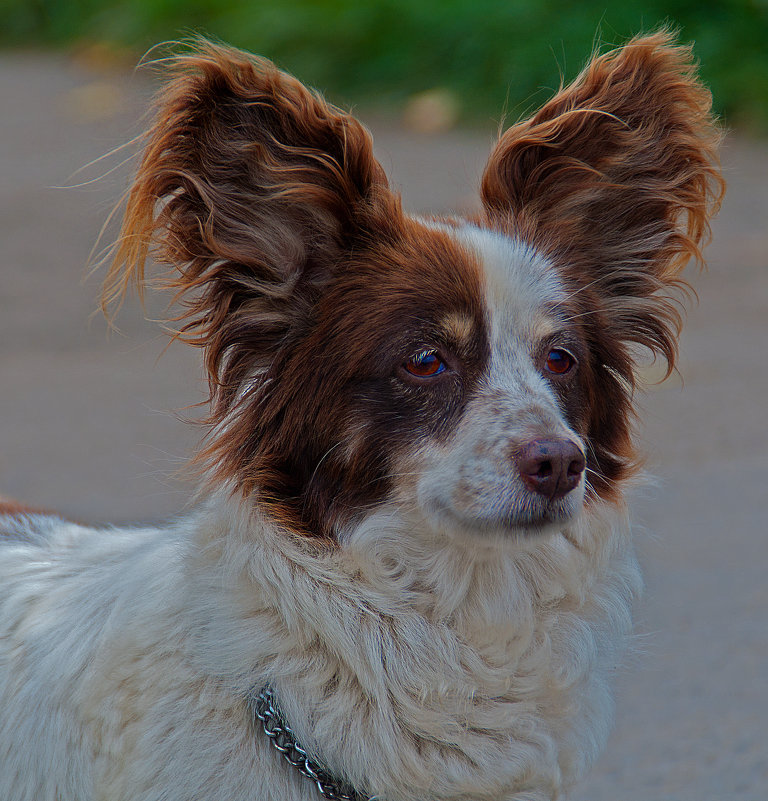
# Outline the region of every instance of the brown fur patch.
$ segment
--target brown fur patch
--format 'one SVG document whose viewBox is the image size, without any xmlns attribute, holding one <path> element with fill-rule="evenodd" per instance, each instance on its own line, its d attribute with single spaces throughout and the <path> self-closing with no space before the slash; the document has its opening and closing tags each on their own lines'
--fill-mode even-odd
<svg viewBox="0 0 768 801">
<path fill-rule="evenodd" d="M 399 457 L 425 441 L 448 434 L 485 364 L 487 352 L 477 264 L 446 235 L 401 218 L 394 222 L 390 215 L 377 226 L 388 235 L 348 260 L 310 313 L 306 334 L 281 350 L 257 389 L 243 399 L 233 417 L 230 430 L 210 443 L 208 453 L 224 476 L 235 476 L 244 493 L 257 489 L 266 508 L 293 529 L 328 536 L 336 526 L 356 516 L 387 495 L 393 483 L 392 470 Z M 408 380 L 401 368 L 408 358 L 426 347 L 437 349 L 448 366 L 444 375 L 422 382 Z M 474 320 L 474 337 L 455 338 L 440 323 L 451 312 Z"/>
<path fill-rule="evenodd" d="M 152 242 L 157 242 L 157 258 L 178 270 L 172 284 L 186 304 L 179 335 L 205 349 L 211 396 L 210 435 L 197 458 L 212 479 L 227 482 L 245 495 L 258 488 L 261 504 L 292 529 L 328 537 L 335 526 L 386 494 L 394 449 L 413 446 L 424 433 L 446 427 L 484 358 L 483 324 L 477 264 L 444 234 L 406 219 L 373 154 L 369 135 L 358 122 L 265 61 L 205 43 L 196 53 L 176 59 L 172 79 L 158 101 L 158 112 L 128 201 L 122 235 L 105 288 L 105 304 L 118 298 L 132 280 L 142 284 L 144 262 Z M 429 388 L 410 385 L 395 374 L 402 363 L 427 345 L 444 349 L 453 369 Z M 451 317 L 473 321 L 458 339 L 440 328 L 440 321 Z"/>
<path fill-rule="evenodd" d="M 16 517 L 26 515 L 51 515 L 55 514 L 49 510 L 42 509 L 38 507 L 31 506 L 15 499 L 0 496 L 0 516 Z"/>
<path fill-rule="evenodd" d="M 566 306 L 589 346 L 590 362 L 582 372 L 589 405 L 590 480 L 601 495 L 610 495 L 612 485 L 631 471 L 635 462 L 630 433 L 637 344 L 666 359 L 669 372 L 674 368 L 681 318 L 675 299 L 683 266 L 691 258 L 701 260 L 701 247 L 709 232 L 709 219 L 718 206 L 724 187 L 717 168 L 716 149 L 721 136 L 710 115 L 711 96 L 697 79 L 689 48 L 676 46 L 667 31 L 633 39 L 626 47 L 593 59 L 574 83 L 564 88 L 533 117 L 510 128 L 500 139 L 484 172 L 482 187 L 486 223 L 521 238 L 549 256 L 559 268 L 572 295 Z"/>
</svg>

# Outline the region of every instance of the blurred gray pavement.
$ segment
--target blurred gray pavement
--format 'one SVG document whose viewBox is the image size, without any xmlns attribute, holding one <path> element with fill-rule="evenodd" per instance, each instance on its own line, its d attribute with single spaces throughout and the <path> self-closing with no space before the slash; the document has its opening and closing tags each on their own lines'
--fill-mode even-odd
<svg viewBox="0 0 768 801">
<path fill-rule="evenodd" d="M 690 276 L 701 301 L 689 311 L 679 374 L 643 397 L 643 442 L 655 482 L 637 491 L 632 505 L 643 526 L 636 537 L 648 588 L 638 611 L 636 647 L 618 676 L 617 723 L 606 752 L 573 801 L 766 801 L 768 795 L 768 526 L 765 519 L 768 466 L 768 144 L 729 137 L 722 157 L 730 192 L 715 224 L 707 274 Z M 123 335 L 107 335 L 103 319 L 93 316 L 100 277 L 83 280 L 89 252 L 128 179 L 121 150 L 78 173 L 80 169 L 138 134 L 150 89 L 146 78 L 48 54 L 3 53 L 0 62 L 0 492 L 87 522 L 152 521 L 181 511 L 193 491 L 182 470 L 199 433 L 181 420 L 204 395 L 199 353 L 175 343 L 163 353 L 166 341 L 157 324 L 145 321 L 136 303 L 128 303 L 118 319 Z M 475 186 L 494 134 L 458 131 L 430 138 L 409 134 L 390 122 L 371 120 L 377 152 L 412 212 L 466 210 L 475 204 Z M 160 317 L 163 306 L 153 301 L 147 315 Z"/>
</svg>

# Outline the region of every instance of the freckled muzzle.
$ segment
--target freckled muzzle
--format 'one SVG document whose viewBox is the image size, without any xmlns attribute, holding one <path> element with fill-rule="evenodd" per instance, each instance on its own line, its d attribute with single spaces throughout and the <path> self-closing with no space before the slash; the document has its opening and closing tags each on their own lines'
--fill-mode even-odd
<svg viewBox="0 0 768 801">
<path fill-rule="evenodd" d="M 468 530 L 501 532 L 512 531 L 528 535 L 554 524 L 564 523 L 579 513 L 583 500 L 586 463 L 583 447 L 576 436 L 561 425 L 548 424 L 549 432 L 542 431 L 543 421 L 537 420 L 537 432 L 530 431 L 517 439 L 503 425 L 493 434 L 488 419 L 481 434 L 477 423 L 483 416 L 475 415 L 470 430 L 466 430 L 454 449 L 432 452 L 429 466 L 420 471 L 417 494 L 419 506 L 432 516 L 437 529 L 447 521 L 460 524 Z M 516 428 L 522 427 L 519 414 Z"/>
</svg>

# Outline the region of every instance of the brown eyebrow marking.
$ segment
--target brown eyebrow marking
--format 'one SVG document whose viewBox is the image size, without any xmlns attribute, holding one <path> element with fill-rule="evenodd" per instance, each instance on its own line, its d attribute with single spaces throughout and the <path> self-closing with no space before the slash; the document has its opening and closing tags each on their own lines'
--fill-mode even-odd
<svg viewBox="0 0 768 801">
<path fill-rule="evenodd" d="M 439 329 L 444 332 L 449 340 L 453 341 L 458 345 L 464 345 L 469 346 L 473 341 L 476 335 L 476 324 L 472 317 L 467 314 L 457 311 L 451 311 L 439 322 Z"/>
<path fill-rule="evenodd" d="M 533 316 L 531 328 L 531 334 L 534 340 L 541 341 L 557 334 L 562 331 L 564 327 L 557 318 L 554 318 L 545 311 L 541 311 Z"/>
</svg>

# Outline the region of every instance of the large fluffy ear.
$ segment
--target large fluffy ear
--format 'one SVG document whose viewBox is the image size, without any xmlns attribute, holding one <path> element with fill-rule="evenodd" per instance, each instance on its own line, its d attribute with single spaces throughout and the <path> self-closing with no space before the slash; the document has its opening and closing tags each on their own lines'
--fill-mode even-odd
<svg viewBox="0 0 768 801">
<path fill-rule="evenodd" d="M 267 61 L 227 47 L 201 42 L 188 52 L 164 62 L 170 78 L 157 100 L 155 120 L 146 135 L 143 156 L 126 204 L 123 226 L 102 298 L 105 309 L 121 299 L 128 285 L 144 283 L 144 264 L 150 252 L 159 262 L 172 265 L 170 283 L 185 300 L 183 313 L 177 318 L 182 338 L 205 348 L 216 422 L 229 410 L 244 382 L 252 381 L 298 328 L 343 251 L 354 246 L 354 239 L 364 234 L 364 220 L 373 206 L 398 202 L 388 191 L 385 175 L 373 155 L 370 135 L 354 118 L 336 108 Z"/>
<path fill-rule="evenodd" d="M 617 343 L 637 343 L 666 358 L 670 371 L 674 365 L 680 317 L 669 291 L 689 258 L 701 259 L 701 244 L 709 232 L 708 220 L 719 202 L 724 184 L 718 173 L 716 150 L 721 136 L 710 114 L 711 97 L 696 78 L 690 48 L 675 46 L 668 31 L 632 39 L 625 47 L 593 59 L 573 83 L 559 91 L 535 116 L 505 131 L 489 160 L 482 181 L 482 196 L 488 224 L 506 229 L 549 256 L 575 288 L 606 337 Z M 610 366 L 632 382 L 631 357 L 614 359 Z"/>
</svg>

